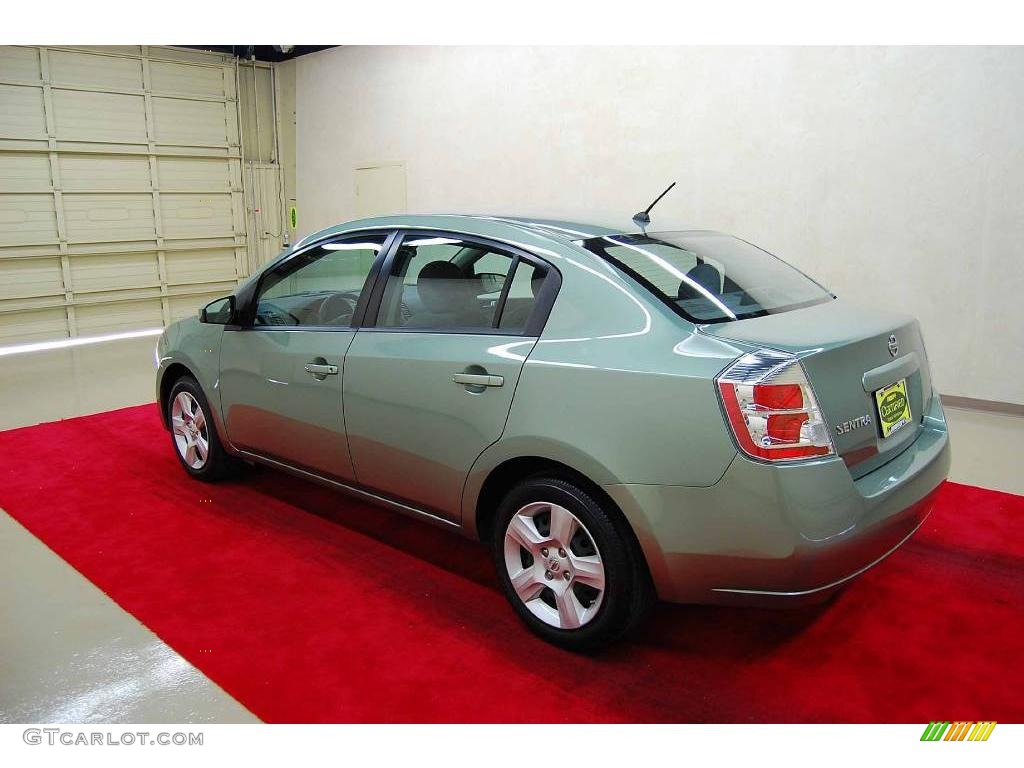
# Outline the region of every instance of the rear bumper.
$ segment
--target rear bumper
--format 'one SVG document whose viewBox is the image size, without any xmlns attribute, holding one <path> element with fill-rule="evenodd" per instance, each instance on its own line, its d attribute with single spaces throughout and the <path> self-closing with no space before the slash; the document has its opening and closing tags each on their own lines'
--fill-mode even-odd
<svg viewBox="0 0 1024 768">
<path fill-rule="evenodd" d="M 660 598 L 678 602 L 761 604 L 809 602 L 822 599 L 894 551 L 916 531 L 932 509 L 937 490 L 949 472 L 950 448 L 944 415 L 937 395 L 932 401 L 919 436 L 905 451 L 873 472 L 854 480 L 840 458 L 787 466 L 769 466 L 737 457 L 717 485 L 708 488 L 638 485 L 609 485 L 604 487 L 630 520 L 643 548 Z"/>
</svg>

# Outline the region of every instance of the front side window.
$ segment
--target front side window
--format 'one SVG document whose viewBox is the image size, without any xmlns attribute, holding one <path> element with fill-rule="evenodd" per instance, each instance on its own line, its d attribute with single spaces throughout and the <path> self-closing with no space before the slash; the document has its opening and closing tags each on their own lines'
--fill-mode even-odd
<svg viewBox="0 0 1024 768">
<path fill-rule="evenodd" d="M 523 330 L 534 305 L 534 295 L 521 285 L 523 280 L 529 284 L 535 270 L 543 275 L 543 271 L 511 254 L 489 246 L 451 236 L 422 236 L 411 234 L 404 238 L 396 253 L 385 288 L 377 321 L 379 327 L 460 331 L 484 331 L 500 327 L 504 331 Z M 512 299 L 515 287 L 515 310 L 508 309 L 499 316 L 507 282 L 509 286 L 508 298 Z"/>
<path fill-rule="evenodd" d="M 352 325 L 356 308 L 371 268 L 387 238 L 384 233 L 349 238 L 316 246 L 285 262 L 265 275 L 260 283 L 254 325 L 259 326 L 348 327 Z"/>
<path fill-rule="evenodd" d="M 582 241 L 584 247 L 605 259 L 635 279 L 693 323 L 715 323 L 779 313 L 824 302 L 834 298 L 831 293 L 796 269 L 763 250 L 735 237 L 713 232 L 681 232 L 671 233 L 615 235 L 592 238 Z"/>
</svg>

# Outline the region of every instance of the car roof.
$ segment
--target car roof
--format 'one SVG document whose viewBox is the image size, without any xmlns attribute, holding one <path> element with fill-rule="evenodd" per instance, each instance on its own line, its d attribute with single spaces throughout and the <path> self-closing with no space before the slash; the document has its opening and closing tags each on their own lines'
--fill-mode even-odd
<svg viewBox="0 0 1024 768">
<path fill-rule="evenodd" d="M 407 227 L 452 230 L 465 234 L 495 237 L 499 239 L 513 235 L 517 232 L 527 232 L 557 241 L 575 241 L 606 235 L 623 234 L 622 230 L 606 226 L 563 220 L 516 216 L 451 214 L 432 215 L 397 215 L 360 219 L 329 227 L 307 235 L 295 243 L 292 250 L 305 243 L 346 232 L 369 229 Z"/>
<path fill-rule="evenodd" d="M 610 235 L 623 234 L 622 230 L 601 225 L 571 221 L 513 216 L 478 216 L 474 218 L 482 218 L 512 223 L 539 232 L 570 240 L 578 240 Z"/>
</svg>

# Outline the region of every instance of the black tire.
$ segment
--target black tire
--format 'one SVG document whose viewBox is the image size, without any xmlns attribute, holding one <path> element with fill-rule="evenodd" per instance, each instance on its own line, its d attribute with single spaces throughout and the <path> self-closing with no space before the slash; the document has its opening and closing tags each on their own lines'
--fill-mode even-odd
<svg viewBox="0 0 1024 768">
<path fill-rule="evenodd" d="M 500 584 L 505 595 L 520 617 L 533 632 L 550 643 L 573 651 L 594 651 L 615 642 L 636 627 L 645 617 L 654 601 L 654 592 L 644 560 L 635 539 L 617 510 L 606 509 L 580 486 L 567 480 L 548 476 L 536 476 L 521 482 L 508 492 L 499 506 L 492 542 L 492 553 Z M 565 629 L 547 623 L 536 615 L 516 592 L 506 563 L 505 534 L 514 515 L 534 502 L 554 503 L 568 510 L 580 521 L 604 567 L 604 589 L 594 615 L 577 628 Z M 552 591 L 545 596 L 542 585 L 540 597 L 554 611 L 557 598 Z M 535 559 L 524 555 L 523 570 Z M 573 589 L 578 589 L 575 580 L 570 583 Z M 543 521 L 543 510 L 536 519 Z M 543 535 L 541 524 L 536 529 Z M 534 605 L 543 613 L 544 609 Z"/>
<path fill-rule="evenodd" d="M 212 411 L 205 395 L 197 381 L 192 376 L 186 375 L 178 379 L 171 389 L 164 407 L 173 451 L 179 462 L 188 474 L 196 479 L 207 482 L 215 482 L 231 476 L 237 471 L 241 463 L 235 458 L 226 453 L 221 442 L 212 418 Z M 198 469 L 186 461 L 179 448 L 172 422 L 172 411 L 175 400 L 182 393 L 186 393 L 194 399 L 203 415 L 204 428 L 198 431 L 206 439 L 208 447 L 206 459 Z"/>
</svg>

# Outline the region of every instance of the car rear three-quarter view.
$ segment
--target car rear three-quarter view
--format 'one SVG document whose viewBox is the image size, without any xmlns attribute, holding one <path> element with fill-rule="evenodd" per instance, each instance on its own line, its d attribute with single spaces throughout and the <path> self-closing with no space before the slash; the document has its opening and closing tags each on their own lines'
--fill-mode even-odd
<svg viewBox="0 0 1024 768">
<path fill-rule="evenodd" d="M 223 478 L 243 460 L 287 470 L 483 541 L 492 549 L 499 584 L 530 629 L 550 641 L 574 649 L 600 648 L 636 626 L 654 600 L 783 604 L 824 598 L 899 547 L 924 521 L 950 464 L 946 425 L 916 320 L 895 313 L 852 307 L 802 273 L 744 240 L 714 232 L 629 233 L 578 223 L 477 216 L 398 216 L 352 222 L 308 236 L 227 297 L 165 331 L 158 347 L 157 392 L 176 452 L 185 470 L 199 479 Z"/>
</svg>

